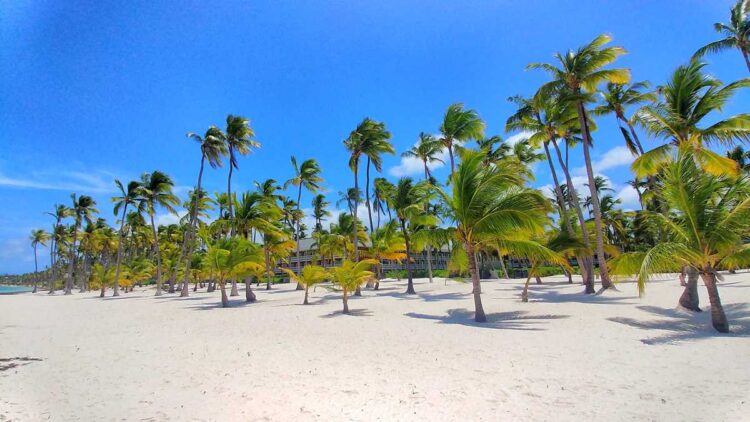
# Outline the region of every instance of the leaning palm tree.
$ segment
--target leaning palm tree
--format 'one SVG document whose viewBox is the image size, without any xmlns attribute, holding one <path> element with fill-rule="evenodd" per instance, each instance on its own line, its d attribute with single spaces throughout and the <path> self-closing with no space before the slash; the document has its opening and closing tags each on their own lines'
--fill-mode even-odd
<svg viewBox="0 0 750 422">
<path fill-rule="evenodd" d="M 705 126 L 708 115 L 723 108 L 730 98 L 741 88 L 750 87 L 750 77 L 725 85 L 721 81 L 702 73 L 706 63 L 694 62 L 677 67 L 668 84 L 657 88 L 661 98 L 656 104 L 643 106 L 633 118 L 649 133 L 658 138 L 666 139 L 668 143 L 650 150 L 636 159 L 631 167 L 637 177 L 642 177 L 656 174 L 660 166 L 670 162 L 676 148 L 690 150 L 694 159 L 705 171 L 715 175 L 736 175 L 740 172 L 736 161 L 709 150 L 706 146 L 716 144 L 727 146 L 739 141 L 750 142 L 750 113 L 742 113 Z"/>
<path fill-rule="evenodd" d="M 233 169 L 238 169 L 237 154 L 245 156 L 254 148 L 259 148 L 261 144 L 252 138 L 256 135 L 250 125 L 249 119 L 240 116 L 236 116 L 229 114 L 226 119 L 226 131 L 223 135 L 227 148 L 229 160 L 229 170 L 227 182 L 227 194 L 229 198 L 228 207 L 228 215 L 230 222 L 233 217 L 231 183 Z M 233 228 L 229 229 L 233 234 Z"/>
<path fill-rule="evenodd" d="M 330 275 L 323 267 L 315 265 L 306 265 L 299 275 L 293 271 L 282 267 L 282 269 L 289 277 L 300 285 L 304 286 L 304 297 L 303 304 L 305 305 L 309 304 L 308 298 L 309 288 L 324 281 L 330 277 Z"/>
<path fill-rule="evenodd" d="M 562 99 L 568 101 L 575 105 L 581 131 L 585 166 L 591 193 L 596 235 L 596 248 L 602 285 L 604 289 L 612 286 L 608 276 L 604 248 L 604 235 L 599 203 L 594 187 L 594 176 L 590 153 L 592 142 L 590 124 L 585 106 L 586 101 L 602 82 L 607 82 L 624 84 L 630 81 L 630 71 L 622 68 L 608 69 L 603 68 L 614 62 L 618 56 L 626 53 L 622 47 L 605 47 L 611 40 L 611 36 L 603 34 L 597 37 L 591 42 L 575 51 L 569 51 L 565 54 L 556 53 L 555 57 L 560 66 L 544 63 L 532 63 L 527 68 L 536 69 L 542 69 L 551 74 L 552 80 L 543 86 L 540 91 L 545 94 L 559 93 Z"/>
<path fill-rule="evenodd" d="M 365 259 L 355 263 L 351 261 L 347 260 L 342 261 L 341 266 L 331 268 L 330 273 L 333 282 L 339 285 L 342 290 L 343 310 L 343 314 L 349 314 L 348 299 L 348 294 L 356 289 L 373 277 L 374 273 L 368 269 L 372 266 L 377 265 L 377 261 L 372 259 Z"/>
<path fill-rule="evenodd" d="M 139 204 L 138 199 L 140 186 L 140 182 L 136 181 L 129 182 L 126 190 L 121 181 L 115 179 L 115 183 L 120 191 L 120 195 L 112 198 L 112 201 L 115 203 L 113 211 L 115 216 L 119 215 L 120 208 L 122 208 L 122 216 L 120 221 L 119 238 L 116 257 L 115 272 L 113 282 L 113 296 L 119 296 L 119 280 L 123 245 L 125 242 L 125 226 L 127 211 L 129 206 L 135 206 Z M 139 212 L 143 212 L 143 209 L 139 209 Z"/>
<path fill-rule="evenodd" d="M 485 125 L 475 110 L 469 109 L 464 109 L 463 104 L 458 103 L 450 105 L 444 116 L 440 128 L 441 136 L 439 140 L 448 151 L 451 165 L 451 174 L 455 174 L 454 149 L 454 145 L 472 139 L 479 139 L 483 138 Z"/>
<path fill-rule="evenodd" d="M 298 217 L 302 217 L 301 203 L 302 191 L 304 187 L 309 192 L 314 193 L 320 190 L 323 180 L 320 176 L 321 171 L 320 167 L 315 159 L 310 159 L 306 160 L 299 166 L 296 159 L 293 155 L 291 161 L 295 174 L 293 178 L 287 180 L 284 187 L 291 185 L 298 187 L 296 206 L 296 213 Z M 296 266 L 297 274 L 301 274 L 300 239 L 301 235 L 300 230 L 300 226 L 301 218 L 296 218 L 295 236 L 296 242 L 296 258 L 297 262 Z M 299 282 L 296 290 L 301 290 L 302 286 Z"/>
<path fill-rule="evenodd" d="M 210 126 L 203 136 L 190 132 L 185 135 L 195 141 L 200 145 L 201 157 L 197 182 L 195 190 L 197 194 L 196 199 L 198 199 L 203 191 L 202 188 L 202 179 L 206 160 L 210 166 L 215 169 L 222 166 L 222 158 L 228 154 L 228 150 L 225 136 L 217 126 Z M 195 237 L 195 229 L 197 221 L 200 200 L 196 200 L 190 204 L 188 226 L 188 230 L 184 237 L 181 255 L 185 263 L 184 275 L 180 297 L 186 297 L 189 295 L 189 286 L 190 268 L 192 260 L 192 247 Z"/>
<path fill-rule="evenodd" d="M 730 23 L 715 23 L 714 26 L 715 31 L 722 35 L 724 38 L 710 43 L 702 47 L 694 54 L 693 59 L 699 59 L 708 53 L 715 53 L 726 50 L 733 49 L 737 49 L 741 53 L 749 72 L 750 70 L 750 0 L 737 0 L 735 4 L 730 10 Z"/>
<path fill-rule="evenodd" d="M 492 166 L 488 167 L 483 165 L 484 155 L 480 152 L 467 151 L 464 155 L 454 177 L 450 195 L 441 189 L 437 190 L 455 227 L 455 240 L 461 245 L 468 260 L 468 267 L 472 280 L 475 309 L 475 321 L 484 323 L 487 319 L 482 306 L 480 280 L 475 258 L 475 254 L 482 243 L 490 237 L 500 233 L 533 232 L 542 228 L 546 222 L 548 203 L 540 191 L 522 188 L 523 179 L 515 172 L 502 166 Z"/>
<path fill-rule="evenodd" d="M 603 103 L 592 111 L 593 114 L 600 115 L 613 114 L 616 118 L 618 122 L 624 124 L 627 128 L 619 126 L 625 140 L 626 146 L 633 156 L 639 156 L 645 152 L 631 121 L 626 115 L 626 108 L 632 106 L 638 106 L 644 103 L 649 103 L 656 100 L 656 95 L 652 92 L 642 92 L 650 87 L 649 81 L 642 81 L 629 84 L 619 84 L 610 82 L 606 84 L 606 89 L 600 93 Z"/>
<path fill-rule="evenodd" d="M 404 152 L 401 156 L 407 158 L 415 158 L 419 160 L 423 163 L 424 169 L 425 180 L 430 180 L 432 176 L 429 167 L 432 163 L 444 163 L 439 157 L 443 147 L 441 143 L 435 136 L 421 132 L 419 135 L 418 143 L 408 150 Z"/>
<path fill-rule="evenodd" d="M 76 245 L 78 232 L 84 219 L 89 225 L 92 221 L 93 214 L 99 211 L 95 209 L 96 201 L 89 196 L 83 195 L 77 198 L 75 194 L 71 194 L 73 205 L 70 209 L 71 215 L 74 219 L 74 224 L 71 229 L 72 231 L 72 238 L 69 247 L 68 270 L 67 279 L 65 285 L 65 295 L 71 295 L 72 291 L 76 262 L 76 254 L 77 250 Z"/>
<path fill-rule="evenodd" d="M 406 259 L 405 263 L 408 280 L 406 294 L 416 294 L 414 289 L 412 273 L 410 261 L 411 257 L 411 243 L 410 234 L 414 226 L 424 226 L 436 224 L 436 218 L 430 215 L 425 212 L 425 207 L 429 192 L 429 184 L 425 182 L 414 184 L 412 178 L 406 177 L 400 179 L 397 184 L 393 195 L 390 201 L 390 206 L 395 212 L 400 225 L 405 245 Z"/>
<path fill-rule="evenodd" d="M 661 195 L 672 211 L 667 215 L 655 212 L 650 216 L 670 232 L 670 239 L 666 242 L 659 243 L 646 252 L 636 252 L 625 254 L 612 263 L 617 274 L 637 274 L 639 293 L 643 294 L 646 282 L 651 275 L 660 272 L 671 272 L 687 266 L 688 280 L 686 291 L 680 299 L 680 305 L 699 311 L 696 292 L 690 293 L 690 289 L 696 289 L 698 275 L 704 281 L 710 302 L 713 327 L 720 332 L 729 332 L 729 325 L 718 293 L 717 280 L 721 279 L 718 270 L 750 263 L 750 246 L 743 243 L 743 236 L 750 232 L 750 181 L 747 175 L 737 178 L 711 175 L 703 171 L 695 162 L 691 154 L 683 152 L 663 167 L 659 177 L 663 185 Z"/>
<path fill-rule="evenodd" d="M 153 239 L 153 246 L 156 259 L 156 296 L 161 296 L 162 292 L 162 266 L 158 235 L 155 220 L 156 209 L 159 207 L 163 208 L 172 213 L 176 213 L 175 207 L 179 202 L 178 198 L 173 194 L 172 189 L 174 184 L 171 178 L 166 174 L 157 170 L 151 173 L 146 173 L 142 175 L 138 194 L 139 208 L 144 210 L 148 213 L 151 223 Z"/>
<path fill-rule="evenodd" d="M 39 245 L 46 246 L 48 241 L 50 240 L 50 234 L 42 229 L 36 229 L 31 231 L 30 239 L 31 243 L 34 253 L 34 261 L 35 265 L 33 293 L 37 293 L 38 277 L 38 268 L 37 249 Z"/>
</svg>

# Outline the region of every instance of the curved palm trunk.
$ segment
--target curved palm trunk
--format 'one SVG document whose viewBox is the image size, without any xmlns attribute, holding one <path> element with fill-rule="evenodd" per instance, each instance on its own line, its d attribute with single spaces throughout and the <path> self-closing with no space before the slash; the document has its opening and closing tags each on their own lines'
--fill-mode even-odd
<svg viewBox="0 0 750 422">
<path fill-rule="evenodd" d="M 721 302 L 716 284 L 716 278 L 714 270 L 711 268 L 707 268 L 701 275 L 707 290 L 711 307 L 712 326 L 718 331 L 722 333 L 729 333 L 729 324 L 722 305 Z"/>
<path fill-rule="evenodd" d="M 472 281 L 472 290 L 475 306 L 475 322 L 486 322 L 487 320 L 482 304 L 481 297 L 481 287 L 479 275 L 475 259 L 473 258 L 475 253 L 473 246 L 466 242 L 465 241 L 464 247 L 468 257 L 469 270 Z"/>
<path fill-rule="evenodd" d="M 699 299 L 697 287 L 697 283 L 699 275 L 698 271 L 694 267 L 688 266 L 683 270 L 687 275 L 687 281 L 683 292 L 679 300 L 679 305 L 689 310 L 696 312 L 701 312 L 699 305 Z"/>
<path fill-rule="evenodd" d="M 162 296 L 162 274 L 160 252 L 159 244 L 158 239 L 158 234 L 156 228 L 153 211 L 150 216 L 153 238 L 153 246 L 155 250 L 156 258 L 157 262 L 156 273 L 157 280 L 156 281 L 156 291 L 155 296 Z"/>
<path fill-rule="evenodd" d="M 410 240 L 406 229 L 405 220 L 400 219 L 401 226 L 403 235 L 404 235 L 406 254 L 406 258 L 405 260 L 408 280 L 407 287 L 405 294 L 416 294 L 414 289 L 410 258 L 411 258 L 411 251 Z"/>
<path fill-rule="evenodd" d="M 251 284 L 252 286 L 252 279 L 251 277 L 247 277 L 246 279 L 245 277 L 245 290 L 246 302 L 255 302 L 257 298 L 252 289 Z"/>
<path fill-rule="evenodd" d="M 302 188 L 302 184 L 301 182 L 298 190 L 297 207 L 296 235 L 296 253 L 297 265 L 296 263 L 297 271 L 297 275 L 300 276 L 301 274 L 301 267 L 300 244 L 300 215 L 301 206 L 300 208 Z M 301 290 L 303 289 L 302 285 L 298 282 L 296 286 L 295 290 Z"/>
<path fill-rule="evenodd" d="M 367 158 L 366 175 L 366 205 L 368 213 L 369 224 L 370 232 L 371 234 L 373 231 L 373 223 L 371 211 L 370 196 L 369 185 L 370 187 L 370 168 L 371 162 L 370 157 Z"/>
<path fill-rule="evenodd" d="M 128 203 L 129 202 L 125 202 L 123 209 L 119 234 L 120 239 L 119 239 L 117 252 L 116 259 L 116 264 L 115 277 L 113 283 L 113 297 L 119 296 L 119 280 L 121 263 L 121 259 L 122 249 L 124 241 L 124 226 L 127 213 Z"/>
<path fill-rule="evenodd" d="M 576 190 L 574 186 L 569 172 L 556 141 L 554 139 L 551 141 L 556 153 L 557 157 L 566 179 L 566 183 L 571 201 L 571 206 L 575 209 L 581 229 L 581 234 L 582 240 L 586 249 L 590 249 L 590 242 L 588 233 L 585 227 L 585 219 L 580 205 L 580 201 Z M 590 294 L 595 293 L 593 273 L 593 263 L 590 257 L 584 257 L 579 263 L 583 280 L 585 287 L 585 293 Z"/>
</svg>

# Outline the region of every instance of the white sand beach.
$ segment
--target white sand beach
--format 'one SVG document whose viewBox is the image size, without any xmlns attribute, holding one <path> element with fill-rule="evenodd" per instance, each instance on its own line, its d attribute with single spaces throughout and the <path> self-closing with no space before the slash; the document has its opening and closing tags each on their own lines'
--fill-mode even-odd
<svg viewBox="0 0 750 422">
<path fill-rule="evenodd" d="M 341 315 L 340 294 L 318 287 L 309 306 L 301 306 L 302 293 L 287 284 L 257 291 L 259 302 L 245 306 L 242 290 L 227 309 L 218 308 L 219 294 L 199 292 L 184 300 L 169 294 L 156 299 L 151 288 L 102 301 L 95 293 L 70 295 L 24 294 L 0 298 L 0 420 L 34 421 L 41 420 L 275 420 L 380 420 L 385 421 L 584 420 L 735 421 L 750 420 L 750 273 L 727 275 L 719 289 L 734 333 L 724 336 L 711 329 L 709 312 L 694 315 L 675 308 L 681 288 L 673 275 L 650 283 L 645 297 L 639 300 L 633 283 L 620 283 L 620 291 L 585 297 L 581 286 L 553 277 L 531 287 L 531 303 L 520 303 L 521 280 L 483 281 L 485 307 L 490 321 L 480 325 L 472 322 L 470 284 L 416 281 L 417 296 L 403 296 L 405 282 L 383 282 L 381 291 L 364 290 L 364 297 L 351 299 L 352 316 Z M 701 285 L 701 307 L 709 307 Z"/>
</svg>

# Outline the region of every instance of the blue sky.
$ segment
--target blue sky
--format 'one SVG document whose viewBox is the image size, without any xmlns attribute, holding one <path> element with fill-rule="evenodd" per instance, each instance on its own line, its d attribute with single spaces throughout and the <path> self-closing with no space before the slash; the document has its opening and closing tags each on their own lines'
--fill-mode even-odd
<svg viewBox="0 0 750 422">
<path fill-rule="evenodd" d="M 364 116 L 386 122 L 399 153 L 413 144 L 419 131 L 436 132 L 444 110 L 455 101 L 476 109 L 487 122 L 487 134 L 503 134 L 504 121 L 514 108 L 505 99 L 514 94 L 528 95 L 547 79 L 543 73 L 523 70 L 528 62 L 551 60 L 553 52 L 577 47 L 605 31 L 630 52 L 618 64 L 632 69 L 634 79 L 662 83 L 676 66 L 686 61 L 698 46 L 716 38 L 711 24 L 726 20 L 731 0 L 616 1 L 610 0 L 552 1 L 507 0 L 454 2 L 398 1 L 361 2 L 343 1 L 248 1 L 102 2 L 0 0 L 0 199 L 0 273 L 33 270 L 33 254 L 26 237 L 32 228 L 50 228 L 52 218 L 42 215 L 57 203 L 68 203 L 71 191 L 96 197 L 102 215 L 112 220 L 113 177 L 128 180 L 158 168 L 173 176 L 183 196 L 196 179 L 200 151 L 183 136 L 189 131 L 203 132 L 209 124 L 222 125 L 228 112 L 249 117 L 263 148 L 241 160 L 233 190 L 252 189 L 252 181 L 273 178 L 282 181 L 290 177 L 289 155 L 317 159 L 323 168 L 329 198 L 335 203 L 336 193 L 353 184 L 341 142 Z M 624 188 L 629 160 L 613 118 L 600 118 L 594 157 L 600 172 L 609 178 L 628 209 L 635 207 L 634 195 Z M 747 75 L 739 53 L 730 52 L 708 58 L 710 72 L 727 82 Z M 415 167 L 395 156 L 385 158 L 384 173 L 393 179 Z M 227 168 L 207 172 L 205 184 L 210 191 L 225 189 Z M 749 96 L 744 92 L 733 100 L 726 112 L 735 113 L 747 107 Z M 545 163 L 537 165 L 537 187 L 551 183 Z M 438 177 L 446 176 L 444 168 L 435 170 Z M 580 166 L 577 150 L 571 161 Z M 167 223 L 173 218 L 162 214 L 160 220 Z"/>
</svg>

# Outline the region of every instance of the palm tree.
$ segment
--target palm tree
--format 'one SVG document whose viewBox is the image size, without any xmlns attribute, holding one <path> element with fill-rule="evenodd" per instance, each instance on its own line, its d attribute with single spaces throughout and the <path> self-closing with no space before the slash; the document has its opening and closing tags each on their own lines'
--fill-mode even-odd
<svg viewBox="0 0 750 422">
<path fill-rule="evenodd" d="M 229 198 L 228 207 L 228 215 L 230 222 L 233 217 L 231 185 L 231 181 L 233 170 L 238 168 L 237 154 L 245 156 L 254 148 L 258 148 L 262 145 L 255 140 L 251 139 L 256 135 L 251 127 L 249 119 L 240 116 L 236 116 L 229 114 L 226 119 L 226 132 L 223 137 L 226 143 L 230 163 L 227 184 L 227 194 Z M 234 231 L 233 225 L 229 233 Z M 214 134 L 216 135 L 220 134 L 220 131 Z"/>
<path fill-rule="evenodd" d="M 125 231 L 124 231 L 128 207 L 137 204 L 140 185 L 139 181 L 132 181 L 127 184 L 127 191 L 119 180 L 115 179 L 115 183 L 121 193 L 120 196 L 113 197 L 112 200 L 115 203 L 113 211 L 115 216 L 119 215 L 119 211 L 122 207 L 122 215 L 120 223 L 119 238 L 117 250 L 115 273 L 113 281 L 113 296 L 119 296 L 119 282 L 121 262 L 123 244 L 125 243 Z M 142 208 L 139 212 L 143 212 Z"/>
<path fill-rule="evenodd" d="M 206 160 L 211 167 L 215 169 L 222 166 L 222 158 L 228 154 L 227 139 L 218 127 L 214 126 L 210 126 L 206 131 L 204 136 L 190 132 L 186 134 L 186 137 L 195 141 L 200 145 L 201 155 L 200 165 L 196 187 L 194 191 L 197 195 L 196 200 L 206 193 L 202 190 L 202 179 Z M 192 258 L 192 247 L 195 237 L 195 227 L 197 222 L 200 200 L 191 202 L 188 225 L 188 230 L 183 240 L 183 247 L 181 253 L 181 259 L 185 261 L 185 268 L 180 297 L 186 297 L 190 294 L 188 285 L 189 281 Z"/>
<path fill-rule="evenodd" d="M 602 288 L 606 289 L 612 286 L 608 275 L 604 250 L 604 237 L 602 221 L 600 211 L 599 200 L 594 190 L 594 176 L 589 149 L 592 145 L 590 125 L 585 106 L 586 101 L 602 82 L 607 82 L 624 84 L 630 81 L 630 72 L 626 69 L 619 68 L 613 69 L 602 69 L 615 61 L 619 55 L 625 54 L 625 50 L 620 47 L 604 47 L 611 41 L 611 37 L 603 34 L 597 37 L 591 42 L 575 51 L 569 51 L 565 54 L 557 53 L 555 56 L 559 63 L 559 67 L 544 63 L 530 64 L 528 68 L 543 69 L 552 75 L 553 80 L 542 87 L 541 93 L 560 93 L 565 100 L 571 101 L 575 105 L 578 116 L 581 131 L 585 165 L 592 199 L 596 232 L 596 252 L 600 263 L 599 268 L 602 284 Z"/>
<path fill-rule="evenodd" d="M 323 194 L 319 194 L 314 196 L 311 203 L 313 210 L 313 216 L 315 220 L 315 227 L 313 232 L 319 232 L 323 230 L 322 222 L 325 217 L 331 216 L 331 212 L 326 209 L 330 204 L 326 199 Z"/>
<path fill-rule="evenodd" d="M 443 118 L 443 121 L 440 127 L 441 137 L 439 140 L 448 151 L 451 165 L 451 173 L 453 176 L 455 172 L 454 151 L 454 146 L 456 142 L 461 143 L 471 139 L 479 139 L 483 138 L 485 125 L 475 110 L 469 109 L 465 109 L 462 103 L 456 103 L 449 106 Z"/>
<path fill-rule="evenodd" d="M 300 285 L 304 286 L 304 299 L 303 304 L 305 305 L 309 304 L 308 297 L 309 288 L 328 279 L 330 275 L 323 267 L 315 265 L 306 265 L 299 275 L 293 271 L 285 268 L 282 269 L 289 277 Z"/>
<path fill-rule="evenodd" d="M 298 187 L 296 206 L 296 212 L 299 218 L 296 219 L 295 235 L 296 241 L 297 274 L 301 274 L 300 241 L 300 224 L 302 215 L 301 206 L 301 199 L 303 187 L 310 192 L 314 193 L 320 190 L 323 180 L 320 176 L 321 170 L 316 160 L 312 159 L 305 160 L 302 164 L 298 166 L 296 158 L 292 155 L 291 162 L 296 176 L 286 181 L 284 187 L 291 185 Z M 302 285 L 298 282 L 296 290 L 302 290 Z"/>
<path fill-rule="evenodd" d="M 56 263 L 56 259 L 58 252 L 58 239 L 60 236 L 62 227 L 60 222 L 71 215 L 71 210 L 63 204 L 56 204 L 53 212 L 46 212 L 45 214 L 52 216 L 55 220 L 52 228 L 50 250 L 50 263 L 51 273 L 49 283 L 49 294 L 53 294 L 55 290 L 55 283 L 58 270 Z"/>
<path fill-rule="evenodd" d="M 435 136 L 421 132 L 419 135 L 419 139 L 418 143 L 408 150 L 402 153 L 402 157 L 409 158 L 409 157 L 419 159 L 423 164 L 424 168 L 425 180 L 429 180 L 432 176 L 429 167 L 431 163 L 445 163 L 438 157 L 444 147 Z"/>
<path fill-rule="evenodd" d="M 388 199 L 392 196 L 395 186 L 386 179 L 381 177 L 374 180 L 374 192 L 373 199 L 374 207 L 377 213 L 378 219 L 377 227 L 380 227 L 380 214 L 385 215 L 383 207 L 388 215 L 389 220 L 392 219 L 390 206 L 388 203 Z"/>
<path fill-rule="evenodd" d="M 486 317 L 482 305 L 480 280 L 475 258 L 475 254 L 482 243 L 498 234 L 539 230 L 545 223 L 548 207 L 546 198 L 538 191 L 522 188 L 523 179 L 515 172 L 502 166 L 483 166 L 484 155 L 480 152 L 466 152 L 454 176 L 450 195 L 441 189 L 437 189 L 451 218 L 455 223 L 455 239 L 462 246 L 468 261 L 468 268 L 471 275 L 475 307 L 475 322 L 486 322 Z"/>
<path fill-rule="evenodd" d="M 374 290 L 379 290 L 379 282 L 382 277 L 382 260 L 398 261 L 399 262 L 405 259 L 407 255 L 405 253 L 406 247 L 403 235 L 398 233 L 399 229 L 398 224 L 395 220 L 390 220 L 389 222 L 372 232 L 370 238 L 371 242 L 365 253 L 367 258 L 375 259 L 378 263 L 376 267 L 375 276 L 375 283 Z"/>
<path fill-rule="evenodd" d="M 72 290 L 75 271 L 76 259 L 76 248 L 77 236 L 83 220 L 90 224 L 92 221 L 93 214 L 99 212 L 94 208 L 96 201 L 89 196 L 83 195 L 76 197 L 76 194 L 71 194 L 72 204 L 70 215 L 74 217 L 74 224 L 72 228 L 72 239 L 69 248 L 68 274 L 65 286 L 65 295 L 72 295 Z"/>
<path fill-rule="evenodd" d="M 391 133 L 386 130 L 383 122 L 373 122 L 365 133 L 362 152 L 367 157 L 366 174 L 365 198 L 368 215 L 370 232 L 373 231 L 372 209 L 370 199 L 370 166 L 374 166 L 377 172 L 382 172 L 382 154 L 395 154 L 395 149 L 389 141 L 391 137 Z"/>
<path fill-rule="evenodd" d="M 238 237 L 230 237 L 228 238 L 220 238 L 210 245 L 206 254 L 205 262 L 219 285 L 221 292 L 221 303 L 222 307 L 226 307 L 230 304 L 226 292 L 226 282 L 244 276 L 251 272 L 255 272 L 260 264 L 261 260 L 260 253 L 257 246 L 245 239 Z"/>
<path fill-rule="evenodd" d="M 628 129 L 619 126 L 627 147 L 633 156 L 639 156 L 645 152 L 630 119 L 626 117 L 626 108 L 630 106 L 638 106 L 644 103 L 649 103 L 656 100 L 655 94 L 651 92 L 642 92 L 650 87 L 649 81 L 642 81 L 628 84 L 607 83 L 605 91 L 600 93 L 603 103 L 591 111 L 595 115 L 599 115 L 614 114 L 619 124 L 624 123 Z"/>
<path fill-rule="evenodd" d="M 414 184 L 412 178 L 406 177 L 400 179 L 397 184 L 392 199 L 391 197 L 390 206 L 395 212 L 400 225 L 405 244 L 406 258 L 406 267 L 408 280 L 407 289 L 405 294 L 416 294 L 413 284 L 413 280 L 411 266 L 410 262 L 411 258 L 411 245 L 409 233 L 411 226 L 420 225 L 427 225 L 435 223 L 435 217 L 425 213 L 425 205 L 428 194 L 428 184 L 425 182 Z"/>
<path fill-rule="evenodd" d="M 330 275 L 334 283 L 338 284 L 342 288 L 343 314 L 349 314 L 348 299 L 348 293 L 355 290 L 368 280 L 374 276 L 373 272 L 368 270 L 372 265 L 377 265 L 377 261 L 372 259 L 365 259 L 355 263 L 348 260 L 343 260 L 340 267 L 334 267 L 330 269 Z"/>
<path fill-rule="evenodd" d="M 706 146 L 715 143 L 727 146 L 739 141 L 750 141 L 750 114 L 746 113 L 736 115 L 716 122 L 705 127 L 701 127 L 709 114 L 721 110 L 738 89 L 750 86 L 750 77 L 725 85 L 721 81 L 702 73 L 706 63 L 692 62 L 677 68 L 668 84 L 657 88 L 661 98 L 656 104 L 643 106 L 634 117 L 635 121 L 655 137 L 667 139 L 669 143 L 655 148 L 645 153 L 636 159 L 631 168 L 638 178 L 655 174 L 661 165 L 669 162 L 676 149 L 690 150 L 693 157 L 703 170 L 715 175 L 737 175 L 739 170 L 735 161 L 709 150 Z"/>
<path fill-rule="evenodd" d="M 30 239 L 31 243 L 34 253 L 35 271 L 34 276 L 34 282 L 33 293 L 37 293 L 38 275 L 38 270 L 37 249 L 38 245 L 46 246 L 48 244 L 46 242 L 50 240 L 50 234 L 42 229 L 36 229 L 31 231 Z"/>
<path fill-rule="evenodd" d="M 731 177 L 711 175 L 700 168 L 689 153 L 681 153 L 671 162 L 665 165 L 659 177 L 663 183 L 661 195 L 673 212 L 668 214 L 652 213 L 651 217 L 659 224 L 667 228 L 671 235 L 669 241 L 657 244 L 646 252 L 635 252 L 624 254 L 613 263 L 613 267 L 618 274 L 637 274 L 639 293 L 643 293 L 647 279 L 653 274 L 678 270 L 683 267 L 688 267 L 688 285 L 679 304 L 692 309 L 698 308 L 697 294 L 689 291 L 697 286 L 697 274 L 702 278 L 709 297 L 713 327 L 720 332 L 729 332 L 729 325 L 721 303 L 717 286 L 718 270 L 731 268 L 740 263 L 747 265 L 750 261 L 750 246 L 743 244 L 743 238 L 750 230 L 750 181 L 746 175 L 736 179 Z"/>
<path fill-rule="evenodd" d="M 155 215 L 157 207 L 161 207 L 172 213 L 176 213 L 175 207 L 179 202 L 178 198 L 171 192 L 174 184 L 171 178 L 166 174 L 157 170 L 151 173 L 146 173 L 142 175 L 138 195 L 139 209 L 144 209 L 149 215 L 152 227 L 153 243 L 154 252 L 156 257 L 156 296 L 161 296 L 162 292 L 162 274 L 161 255 L 159 245 L 159 240 L 155 220 Z"/>
<path fill-rule="evenodd" d="M 750 71 L 750 0 L 738 0 L 730 10 L 730 23 L 715 23 L 714 26 L 715 31 L 721 34 L 724 38 L 710 43 L 702 47 L 694 54 L 693 59 L 699 59 L 708 53 L 715 53 L 726 50 L 735 48 L 740 51 L 748 69 Z"/>
</svg>

